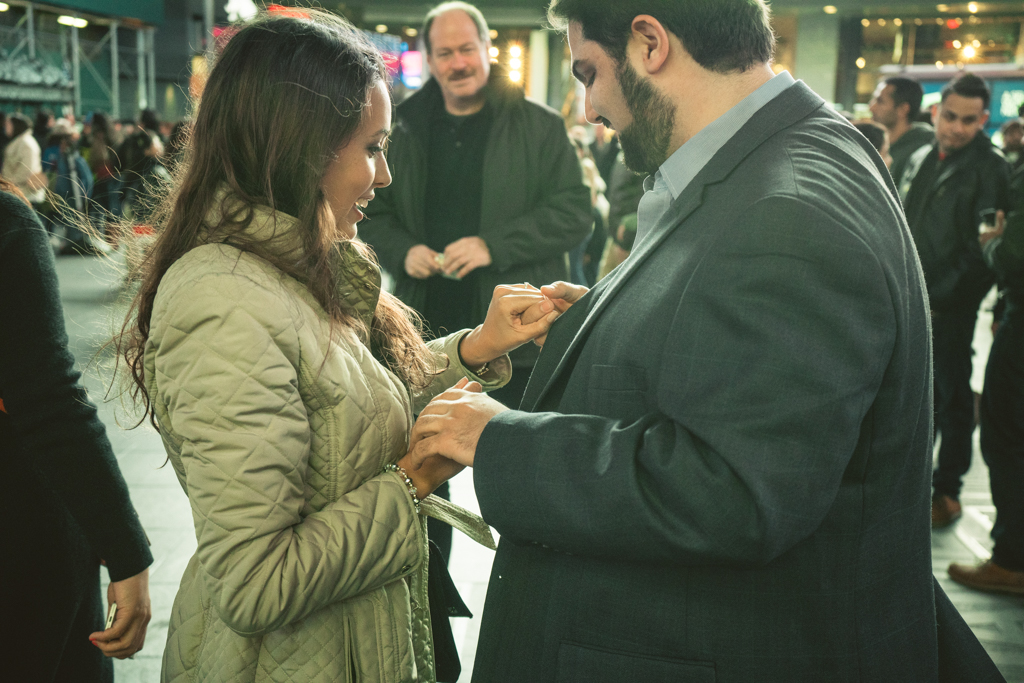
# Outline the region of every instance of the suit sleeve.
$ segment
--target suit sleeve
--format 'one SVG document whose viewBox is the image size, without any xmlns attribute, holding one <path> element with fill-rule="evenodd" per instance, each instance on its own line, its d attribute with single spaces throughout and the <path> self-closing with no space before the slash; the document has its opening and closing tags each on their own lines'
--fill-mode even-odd
<svg viewBox="0 0 1024 683">
<path fill-rule="evenodd" d="M 153 359 L 160 423 L 180 442 L 180 454 L 198 542 L 197 554 L 215 611 L 232 630 L 245 637 L 266 633 L 302 618 L 331 603 L 366 592 L 410 573 L 420 562 L 425 542 L 418 515 L 402 480 L 392 472 L 374 476 L 315 513 L 305 509 L 312 427 L 298 387 L 298 369 L 288 358 L 299 358 L 293 312 L 286 301 L 254 283 L 247 288 L 239 286 L 240 275 L 209 275 L 171 294 L 155 311 Z M 362 435 L 338 436 L 339 442 L 356 443 Z"/>
<path fill-rule="evenodd" d="M 824 212 L 794 199 L 767 197 L 747 212 L 744 226 L 725 227 L 676 308 L 668 344 L 658 361 L 638 360 L 657 369 L 654 409 L 632 423 L 598 416 L 510 411 L 496 416 L 484 430 L 476 455 L 474 480 L 483 515 L 507 540 L 544 545 L 578 555 L 641 561 L 756 566 L 772 561 L 817 530 L 832 505 L 895 344 L 894 304 L 880 263 L 862 241 Z"/>
<path fill-rule="evenodd" d="M 520 265 L 560 257 L 581 243 L 591 230 L 593 225 L 589 191 L 583 181 L 581 166 L 560 119 L 550 116 L 543 138 L 541 158 L 547 163 L 536 171 L 541 177 L 542 196 L 534 208 L 505 222 L 482 226 L 480 236 L 488 245 L 494 267 L 501 271 Z"/>
</svg>

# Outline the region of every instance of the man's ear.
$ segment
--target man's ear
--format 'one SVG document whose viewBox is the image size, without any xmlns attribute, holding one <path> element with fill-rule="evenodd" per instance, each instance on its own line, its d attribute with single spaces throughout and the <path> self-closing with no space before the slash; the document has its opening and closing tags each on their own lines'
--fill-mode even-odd
<svg viewBox="0 0 1024 683">
<path fill-rule="evenodd" d="M 651 15 L 638 15 L 633 20 L 631 26 L 631 41 L 640 48 L 639 55 L 646 74 L 652 75 L 660 71 L 667 61 L 670 50 L 669 34 L 660 22 Z"/>
</svg>

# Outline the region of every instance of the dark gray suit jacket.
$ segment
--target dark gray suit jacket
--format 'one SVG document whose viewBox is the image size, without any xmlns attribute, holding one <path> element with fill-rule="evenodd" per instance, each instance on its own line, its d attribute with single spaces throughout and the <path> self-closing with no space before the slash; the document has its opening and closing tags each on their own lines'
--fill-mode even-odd
<svg viewBox="0 0 1024 683">
<path fill-rule="evenodd" d="M 567 681 L 587 682 L 934 681 L 938 676 L 937 633 L 930 550 L 931 390 L 929 321 L 920 266 L 888 172 L 864 138 L 800 82 L 760 110 L 696 177 L 629 260 L 591 291 L 553 327 L 519 411 L 503 412 L 485 428 L 477 450 L 474 480 L 484 516 L 502 535 L 490 582 L 474 674 L 476 683 Z"/>
</svg>

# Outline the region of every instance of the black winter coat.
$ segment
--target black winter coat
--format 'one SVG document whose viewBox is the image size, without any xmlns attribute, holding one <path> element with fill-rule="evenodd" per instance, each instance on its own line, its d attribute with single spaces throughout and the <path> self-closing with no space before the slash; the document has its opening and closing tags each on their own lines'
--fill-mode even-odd
<svg viewBox="0 0 1024 683">
<path fill-rule="evenodd" d="M 938 163 L 938 145 L 924 146 L 911 156 L 900 185 L 900 194 L 925 276 L 932 310 L 941 311 L 967 304 L 975 305 L 991 287 L 994 280 L 982 257 L 977 233 L 985 210 L 1007 208 L 1009 167 L 1003 156 L 984 135 L 979 134 L 967 147 L 952 156 L 938 171 L 933 182 L 927 185 L 915 181 L 922 168 L 929 164 Z"/>
<path fill-rule="evenodd" d="M 546 106 L 526 99 L 522 90 L 510 83 L 505 73 L 493 65 L 487 91 L 495 117 L 488 140 L 483 172 L 480 237 L 488 244 L 493 264 L 478 271 L 480 309 L 475 312 L 475 319 L 482 323 L 495 285 L 528 282 L 538 287 L 568 277 L 567 252 L 581 243 L 592 228 L 590 193 L 584 184 L 580 164 L 558 113 Z M 360 226 L 360 236 L 375 249 L 382 266 L 395 278 L 395 294 L 412 308 L 423 311 L 427 292 L 426 281 L 412 278 L 405 271 L 404 262 L 409 249 L 426 241 L 425 212 L 428 168 L 427 150 L 431 111 L 444 106 L 439 85 L 432 79 L 418 92 L 397 107 L 388 160 L 393 179 L 392 185 L 378 190 L 366 213 L 371 220 Z M 513 355 L 514 365 L 532 365 L 537 351 L 530 343 Z"/>
</svg>

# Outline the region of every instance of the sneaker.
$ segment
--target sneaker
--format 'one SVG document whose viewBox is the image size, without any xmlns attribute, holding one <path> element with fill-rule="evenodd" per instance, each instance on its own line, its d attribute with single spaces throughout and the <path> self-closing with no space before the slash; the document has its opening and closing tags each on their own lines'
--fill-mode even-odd
<svg viewBox="0 0 1024 683">
<path fill-rule="evenodd" d="M 952 563 L 948 569 L 949 576 L 958 583 L 973 589 L 990 592 L 1024 596 L 1024 571 L 1011 571 L 1000 566 L 989 560 L 975 566 Z"/>
<path fill-rule="evenodd" d="M 960 503 L 956 500 L 949 496 L 940 494 L 933 497 L 931 512 L 931 520 L 932 528 L 943 528 L 948 526 L 957 520 L 962 516 L 962 509 Z"/>
</svg>

